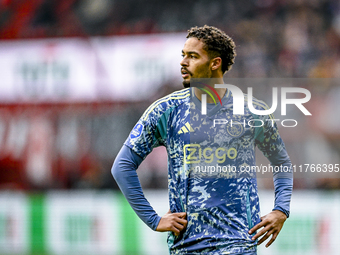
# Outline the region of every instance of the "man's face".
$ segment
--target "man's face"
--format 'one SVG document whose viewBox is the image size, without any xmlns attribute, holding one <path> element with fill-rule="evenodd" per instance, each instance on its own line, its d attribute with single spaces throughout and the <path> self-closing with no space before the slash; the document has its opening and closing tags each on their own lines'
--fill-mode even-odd
<svg viewBox="0 0 340 255">
<path fill-rule="evenodd" d="M 188 38 L 186 42 L 182 51 L 182 55 L 183 59 L 180 63 L 182 67 L 181 70 L 183 81 L 183 86 L 186 88 L 190 87 L 190 78 L 212 78 L 212 73 L 210 67 L 210 60 L 207 51 L 203 50 L 204 43 L 196 38 Z"/>
</svg>

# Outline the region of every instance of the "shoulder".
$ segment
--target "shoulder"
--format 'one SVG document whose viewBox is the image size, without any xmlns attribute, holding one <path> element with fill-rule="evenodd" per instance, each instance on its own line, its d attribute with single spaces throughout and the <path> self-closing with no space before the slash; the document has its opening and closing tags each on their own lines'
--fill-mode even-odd
<svg viewBox="0 0 340 255">
<path fill-rule="evenodd" d="M 186 88 L 178 91 L 176 91 L 164 97 L 157 100 L 148 107 L 142 116 L 141 119 L 145 121 L 146 120 L 151 117 L 152 118 L 159 118 L 165 113 L 170 111 L 176 107 L 187 102 L 190 98 L 190 88 Z"/>
</svg>

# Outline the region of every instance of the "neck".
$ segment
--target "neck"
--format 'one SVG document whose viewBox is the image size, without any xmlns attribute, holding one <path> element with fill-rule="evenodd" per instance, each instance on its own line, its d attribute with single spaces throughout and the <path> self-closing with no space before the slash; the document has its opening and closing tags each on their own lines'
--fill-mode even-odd
<svg viewBox="0 0 340 255">
<path fill-rule="evenodd" d="M 215 77 L 214 82 L 214 84 L 209 84 L 209 85 L 215 89 L 220 98 L 222 98 L 225 94 L 227 90 L 226 88 L 215 88 L 215 84 L 224 84 L 223 78 L 222 77 L 217 79 Z M 201 89 L 194 87 L 194 92 L 196 97 L 201 101 L 201 97 L 203 93 L 204 95 L 204 91 L 201 90 Z M 214 103 L 213 99 L 211 97 L 207 97 L 207 103 Z"/>
</svg>

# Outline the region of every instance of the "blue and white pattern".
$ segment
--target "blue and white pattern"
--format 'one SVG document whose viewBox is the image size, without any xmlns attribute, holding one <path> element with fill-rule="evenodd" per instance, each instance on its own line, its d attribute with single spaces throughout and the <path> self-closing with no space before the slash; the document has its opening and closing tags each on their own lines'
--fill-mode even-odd
<svg viewBox="0 0 340 255">
<path fill-rule="evenodd" d="M 285 148 L 276 126 L 272 121 L 273 116 L 260 116 L 252 114 L 249 110 L 245 99 L 245 115 L 233 115 L 233 95 L 228 91 L 222 100 L 222 106 L 218 104 L 210 108 L 207 115 L 200 115 L 200 102 L 191 92 L 190 88 L 175 92 L 153 103 L 145 112 L 131 133 L 125 144 L 144 159 L 154 148 L 161 145 L 166 147 L 168 155 L 168 169 L 169 203 L 171 212 L 186 212 L 188 223 L 186 230 L 177 237 L 170 233 L 168 239 L 170 254 L 227 254 L 251 252 L 256 252 L 256 241 L 252 241 L 248 232 L 251 227 L 260 222 L 260 212 L 256 178 L 255 174 L 244 173 L 240 171 L 241 167 L 255 166 L 255 145 L 268 157 Z M 254 108 L 261 110 L 269 108 L 261 101 L 253 99 Z M 222 169 L 236 169 L 236 171 L 216 171 Z M 216 124 L 216 119 L 223 120 L 220 124 Z"/>
</svg>

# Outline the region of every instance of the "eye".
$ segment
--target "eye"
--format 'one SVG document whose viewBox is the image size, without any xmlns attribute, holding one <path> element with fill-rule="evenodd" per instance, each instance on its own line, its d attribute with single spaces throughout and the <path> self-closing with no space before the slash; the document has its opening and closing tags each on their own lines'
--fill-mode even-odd
<svg viewBox="0 0 340 255">
<path fill-rule="evenodd" d="M 198 57 L 195 55 L 191 54 L 190 57 L 196 59 Z"/>
<path fill-rule="evenodd" d="M 181 56 L 183 59 L 185 55 L 183 54 L 181 54 Z"/>
</svg>

